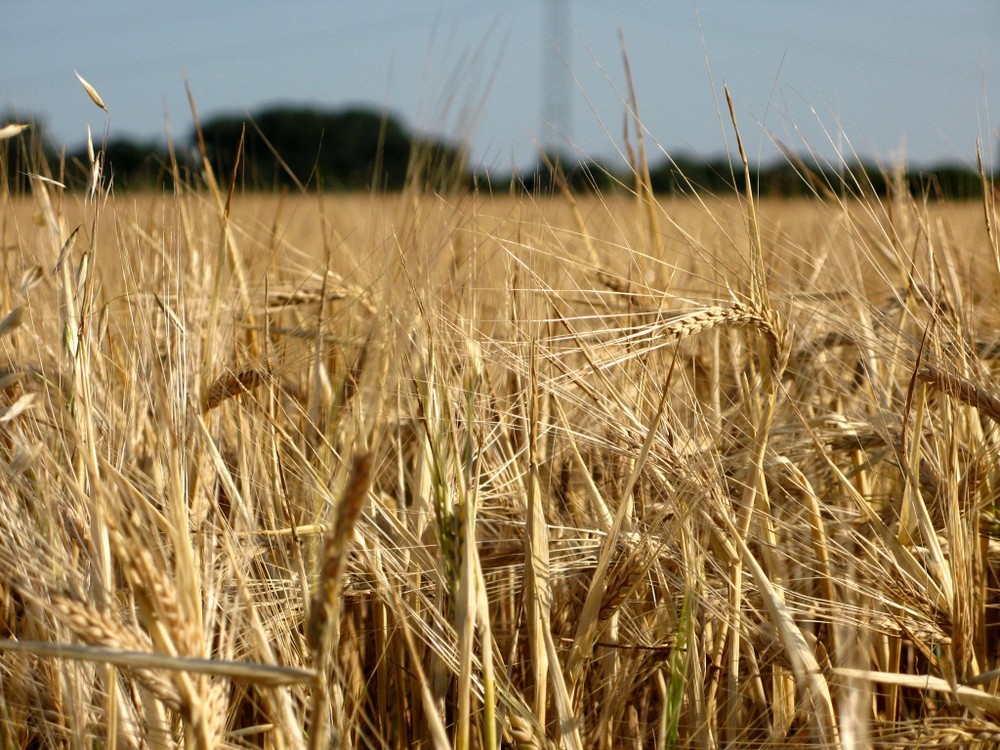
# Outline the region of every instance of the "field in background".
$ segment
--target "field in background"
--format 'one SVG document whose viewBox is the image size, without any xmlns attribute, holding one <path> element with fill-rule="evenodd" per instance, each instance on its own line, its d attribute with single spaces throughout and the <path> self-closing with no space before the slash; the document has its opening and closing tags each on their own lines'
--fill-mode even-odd
<svg viewBox="0 0 1000 750">
<path fill-rule="evenodd" d="M 980 203 L 938 204 L 901 194 L 884 201 L 644 200 L 626 196 L 534 199 L 480 194 L 314 197 L 226 196 L 185 188 L 176 195 L 75 196 L 35 179 L 34 195 L 7 199 L 0 211 L 3 370 L 0 386 L 0 738 L 3 746 L 265 747 L 747 747 L 984 746 L 1000 741 L 1000 648 L 996 499 L 1000 485 L 998 251 Z"/>
</svg>

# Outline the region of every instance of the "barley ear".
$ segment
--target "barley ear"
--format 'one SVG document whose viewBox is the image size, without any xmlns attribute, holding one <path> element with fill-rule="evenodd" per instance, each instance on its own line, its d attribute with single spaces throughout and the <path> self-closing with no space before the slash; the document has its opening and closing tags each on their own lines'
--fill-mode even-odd
<svg viewBox="0 0 1000 750">
<path fill-rule="evenodd" d="M 12 123 L 0 128 L 0 140 L 6 140 L 15 137 L 30 126 L 26 124 L 16 124 Z"/>
<path fill-rule="evenodd" d="M 95 88 L 76 71 L 74 71 L 75 75 L 94 104 L 106 112 L 110 112 L 104 101 Z"/>
<path fill-rule="evenodd" d="M 329 716 L 336 712 L 336 720 L 340 718 L 339 703 L 334 693 L 339 687 L 330 684 L 330 664 L 333 651 L 339 639 L 340 594 L 344 573 L 344 561 L 353 530 L 365 501 L 372 479 L 372 456 L 368 451 L 355 456 L 348 481 L 337 509 L 335 521 L 325 540 L 318 588 L 312 598 L 307 624 L 307 633 L 319 679 L 313 700 L 313 725 L 310 732 L 312 748 L 326 747 L 329 743 Z"/>
</svg>

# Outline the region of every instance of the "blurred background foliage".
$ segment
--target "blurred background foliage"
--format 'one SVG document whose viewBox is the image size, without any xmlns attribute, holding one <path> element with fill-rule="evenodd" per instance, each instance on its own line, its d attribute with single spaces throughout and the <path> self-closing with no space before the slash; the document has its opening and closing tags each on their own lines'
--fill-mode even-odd
<svg viewBox="0 0 1000 750">
<path fill-rule="evenodd" d="M 633 188 L 635 180 L 627 168 L 561 154 L 541 154 L 533 170 L 504 172 L 470 167 L 465 147 L 437 136 L 415 133 L 393 114 L 361 107 L 335 110 L 291 104 L 269 106 L 251 115 L 219 114 L 201 122 L 207 158 L 218 176 L 244 190 L 265 192 L 290 188 L 327 191 L 399 191 L 411 181 L 425 189 L 444 192 L 480 185 L 495 190 L 546 194 L 565 186 L 575 192 L 608 192 Z M 844 192 L 885 196 L 894 185 L 933 199 L 981 199 L 983 187 L 978 171 L 962 165 L 946 164 L 924 169 L 901 169 L 873 163 L 829 164 L 792 156 L 751 167 L 751 179 L 758 194 L 770 197 L 805 197 Z M 70 149 L 56 145 L 47 134 L 44 121 L 25 113 L 6 112 L 1 123 L 28 122 L 33 126 L 20 136 L 0 142 L 0 176 L 15 195 L 27 191 L 31 165 L 46 163 L 53 172 L 49 176 L 72 187 L 84 187 L 89 173 L 86 144 Z M 94 134 L 95 148 L 103 153 L 104 173 L 118 191 L 171 188 L 171 158 L 167 144 Z M 721 195 L 744 189 L 742 168 L 733 170 L 734 161 L 725 155 L 710 157 L 682 154 L 652 162 L 649 182 L 657 195 L 705 194 Z M 176 157 L 187 178 L 199 171 L 201 160 L 197 133 L 192 129 L 183 141 L 174 144 Z"/>
</svg>

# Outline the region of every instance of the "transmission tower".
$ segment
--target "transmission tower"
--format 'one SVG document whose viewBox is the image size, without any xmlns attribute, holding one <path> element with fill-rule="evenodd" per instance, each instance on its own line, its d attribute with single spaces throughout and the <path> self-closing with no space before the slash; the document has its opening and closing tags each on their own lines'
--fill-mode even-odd
<svg viewBox="0 0 1000 750">
<path fill-rule="evenodd" d="M 542 145 L 548 154 L 563 154 L 566 150 L 566 144 L 572 142 L 572 101 L 573 83 L 571 73 L 571 53 L 572 43 L 569 0 L 545 0 L 545 15 L 542 64 Z"/>
</svg>

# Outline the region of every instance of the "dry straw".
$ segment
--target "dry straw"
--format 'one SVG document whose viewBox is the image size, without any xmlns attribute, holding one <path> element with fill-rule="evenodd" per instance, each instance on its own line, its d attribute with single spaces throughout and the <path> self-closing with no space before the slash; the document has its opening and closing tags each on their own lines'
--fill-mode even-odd
<svg viewBox="0 0 1000 750">
<path fill-rule="evenodd" d="M 32 164 L 31 195 L 8 195 L 0 211 L 9 313 L 0 321 L 0 685 L 0 746 L 113 745 L 127 747 L 482 747 L 823 747 L 940 745 L 989 747 L 998 734 L 997 546 L 997 402 L 991 273 L 965 274 L 966 259 L 997 253 L 978 207 L 935 205 L 898 194 L 884 201 L 830 189 L 810 204 L 763 203 L 754 193 L 742 140 L 733 173 L 748 183 L 737 200 L 653 197 L 644 133 L 632 129 L 634 180 L 614 195 L 573 195 L 563 179 L 561 199 L 425 193 L 416 183 L 397 196 L 269 198 L 242 194 L 235 171 L 218 180 L 203 137 L 199 173 L 186 181 L 182 159 L 171 158 L 172 190 L 119 202 L 99 176 L 100 154 L 92 142 L 90 202 L 62 189 L 59 165 Z M 955 341 L 968 342 L 980 359 L 948 364 Z M 907 289 L 889 311 L 877 303 Z M 33 136 L 12 124 L 0 136 Z"/>
</svg>

